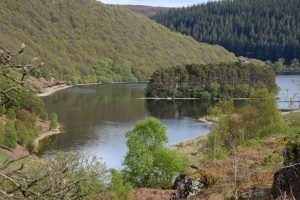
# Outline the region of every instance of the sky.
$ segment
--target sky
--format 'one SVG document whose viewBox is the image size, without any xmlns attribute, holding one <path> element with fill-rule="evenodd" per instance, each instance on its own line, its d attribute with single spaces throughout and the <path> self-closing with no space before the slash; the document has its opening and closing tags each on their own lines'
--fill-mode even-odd
<svg viewBox="0 0 300 200">
<path fill-rule="evenodd" d="M 187 6 L 206 2 L 209 0 L 99 0 L 102 2 L 108 4 L 118 4 L 125 5 L 129 4 L 134 5 L 145 5 L 154 6 L 173 7 L 180 7 Z"/>
</svg>

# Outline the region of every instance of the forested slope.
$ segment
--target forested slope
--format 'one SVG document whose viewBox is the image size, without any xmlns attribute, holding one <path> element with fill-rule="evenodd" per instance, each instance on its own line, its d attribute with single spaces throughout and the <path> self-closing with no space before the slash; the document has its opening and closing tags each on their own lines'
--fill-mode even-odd
<svg viewBox="0 0 300 200">
<path fill-rule="evenodd" d="M 219 46 L 213 46 L 206 44 L 200 44 L 192 38 L 175 33 L 143 16 L 123 8 L 105 5 L 95 0 L 58 0 L 54 1 L 44 0 L 28 0 L 24 1 L 14 0 L 1 0 L 0 5 L 0 45 L 9 49 L 17 49 L 21 43 L 26 43 L 26 56 L 22 57 L 21 62 L 27 62 L 31 59 L 37 57 L 44 62 L 43 73 L 48 74 L 54 73 L 56 79 L 70 80 L 74 82 L 127 81 L 146 80 L 155 69 L 186 63 L 201 63 L 222 62 L 235 60 L 235 56 Z"/>
<path fill-rule="evenodd" d="M 210 44 L 218 44 L 233 52 L 237 55 L 255 58 L 263 60 L 269 60 L 274 61 L 282 57 L 289 62 L 295 58 L 300 58 L 300 0 L 226 0 L 222 1 L 213 1 L 208 3 L 180 9 L 170 9 L 168 12 L 159 14 L 153 17 L 153 19 L 174 31 L 177 31 L 192 36 L 197 40 L 201 42 L 206 42 Z"/>
</svg>

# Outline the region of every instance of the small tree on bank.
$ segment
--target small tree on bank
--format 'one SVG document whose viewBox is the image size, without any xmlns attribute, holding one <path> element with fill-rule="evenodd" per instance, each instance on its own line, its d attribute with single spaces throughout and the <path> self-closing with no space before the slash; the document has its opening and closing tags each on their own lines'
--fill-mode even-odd
<svg viewBox="0 0 300 200">
<path fill-rule="evenodd" d="M 52 115 L 51 113 L 50 120 L 50 128 L 52 129 L 56 129 L 58 127 L 58 123 L 57 114 L 53 113 Z"/>
<path fill-rule="evenodd" d="M 16 148 L 17 144 L 17 134 L 14 123 L 13 121 L 9 121 L 6 125 L 4 131 L 4 145 L 5 145 L 11 148 Z"/>
<path fill-rule="evenodd" d="M 136 123 L 134 128 L 126 133 L 128 152 L 125 158 L 124 165 L 125 165 L 124 174 L 125 180 L 131 183 L 135 187 L 164 188 L 170 187 L 172 183 L 172 179 L 182 170 L 184 169 L 186 161 L 183 157 L 177 155 L 166 147 L 166 143 L 169 141 L 166 133 L 166 129 L 160 122 L 153 118 L 150 119 Z"/>
</svg>

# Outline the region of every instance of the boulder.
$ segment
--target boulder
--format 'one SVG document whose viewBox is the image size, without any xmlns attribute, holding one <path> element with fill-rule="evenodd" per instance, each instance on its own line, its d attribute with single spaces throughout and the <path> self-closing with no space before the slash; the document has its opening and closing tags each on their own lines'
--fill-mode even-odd
<svg viewBox="0 0 300 200">
<path fill-rule="evenodd" d="M 239 198 L 239 200 L 265 200 L 270 199 L 271 194 L 270 193 L 270 189 L 268 190 L 269 189 L 259 188 L 252 188 L 252 189 L 248 191 L 241 194 Z"/>
<path fill-rule="evenodd" d="M 178 194 L 178 198 L 181 199 L 187 199 L 191 197 L 195 196 L 201 193 L 207 188 L 216 182 L 216 178 L 212 176 L 207 174 L 200 170 L 198 170 L 198 171 L 191 174 L 182 174 L 176 178 L 174 185 L 174 189 L 176 189 Z"/>
<path fill-rule="evenodd" d="M 274 178 L 272 189 L 272 194 L 275 199 L 279 198 L 279 197 L 287 195 L 288 196 L 293 197 L 297 200 L 300 200 L 300 164 L 296 164 L 296 165 L 283 168 L 275 173 Z"/>
<path fill-rule="evenodd" d="M 198 179 L 193 179 L 190 177 L 186 175 L 182 174 L 183 175 L 178 176 L 175 181 L 174 186 L 176 189 L 178 194 L 178 198 L 181 200 L 182 199 L 187 199 L 200 193 L 204 188 L 205 187 L 203 183 Z"/>
<path fill-rule="evenodd" d="M 299 140 L 295 140 L 292 142 L 288 143 L 283 153 L 284 159 L 284 167 L 275 173 L 273 181 L 272 190 L 272 194 L 275 199 L 279 198 L 283 196 L 288 196 L 297 200 L 300 200 L 300 144 Z"/>
</svg>

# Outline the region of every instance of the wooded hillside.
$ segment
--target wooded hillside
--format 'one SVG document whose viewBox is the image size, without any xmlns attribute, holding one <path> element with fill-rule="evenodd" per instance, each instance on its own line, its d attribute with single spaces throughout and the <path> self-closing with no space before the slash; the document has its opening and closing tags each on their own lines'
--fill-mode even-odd
<svg viewBox="0 0 300 200">
<path fill-rule="evenodd" d="M 145 80 L 149 78 L 152 72 L 158 68 L 176 65 L 183 63 L 205 63 L 231 61 L 235 59 L 234 55 L 219 46 L 213 46 L 206 44 L 200 44 L 191 38 L 175 33 L 143 16 L 120 7 L 105 5 L 95 0 L 58 0 L 54 1 L 42 0 L 28 0 L 24 1 L 12 0 L 1 0 L 0 5 L 0 44 L 8 49 L 17 49 L 22 42 L 27 45 L 26 55 L 22 56 L 20 61 L 26 63 L 32 58 L 39 57 L 44 63 L 43 74 L 55 74 L 55 78 L 61 80 L 68 80 L 73 82 L 130 81 Z"/>
<path fill-rule="evenodd" d="M 296 58 L 300 59 L 300 0 L 225 0 L 223 1 L 214 1 L 199 5 L 180 9 L 171 9 L 167 12 L 154 16 L 153 19 L 174 31 L 177 31 L 192 36 L 197 40 L 201 42 L 206 42 L 210 44 L 218 44 L 233 52 L 237 55 L 255 58 L 263 60 L 268 60 L 275 61 L 282 57 L 288 62 Z"/>
</svg>

